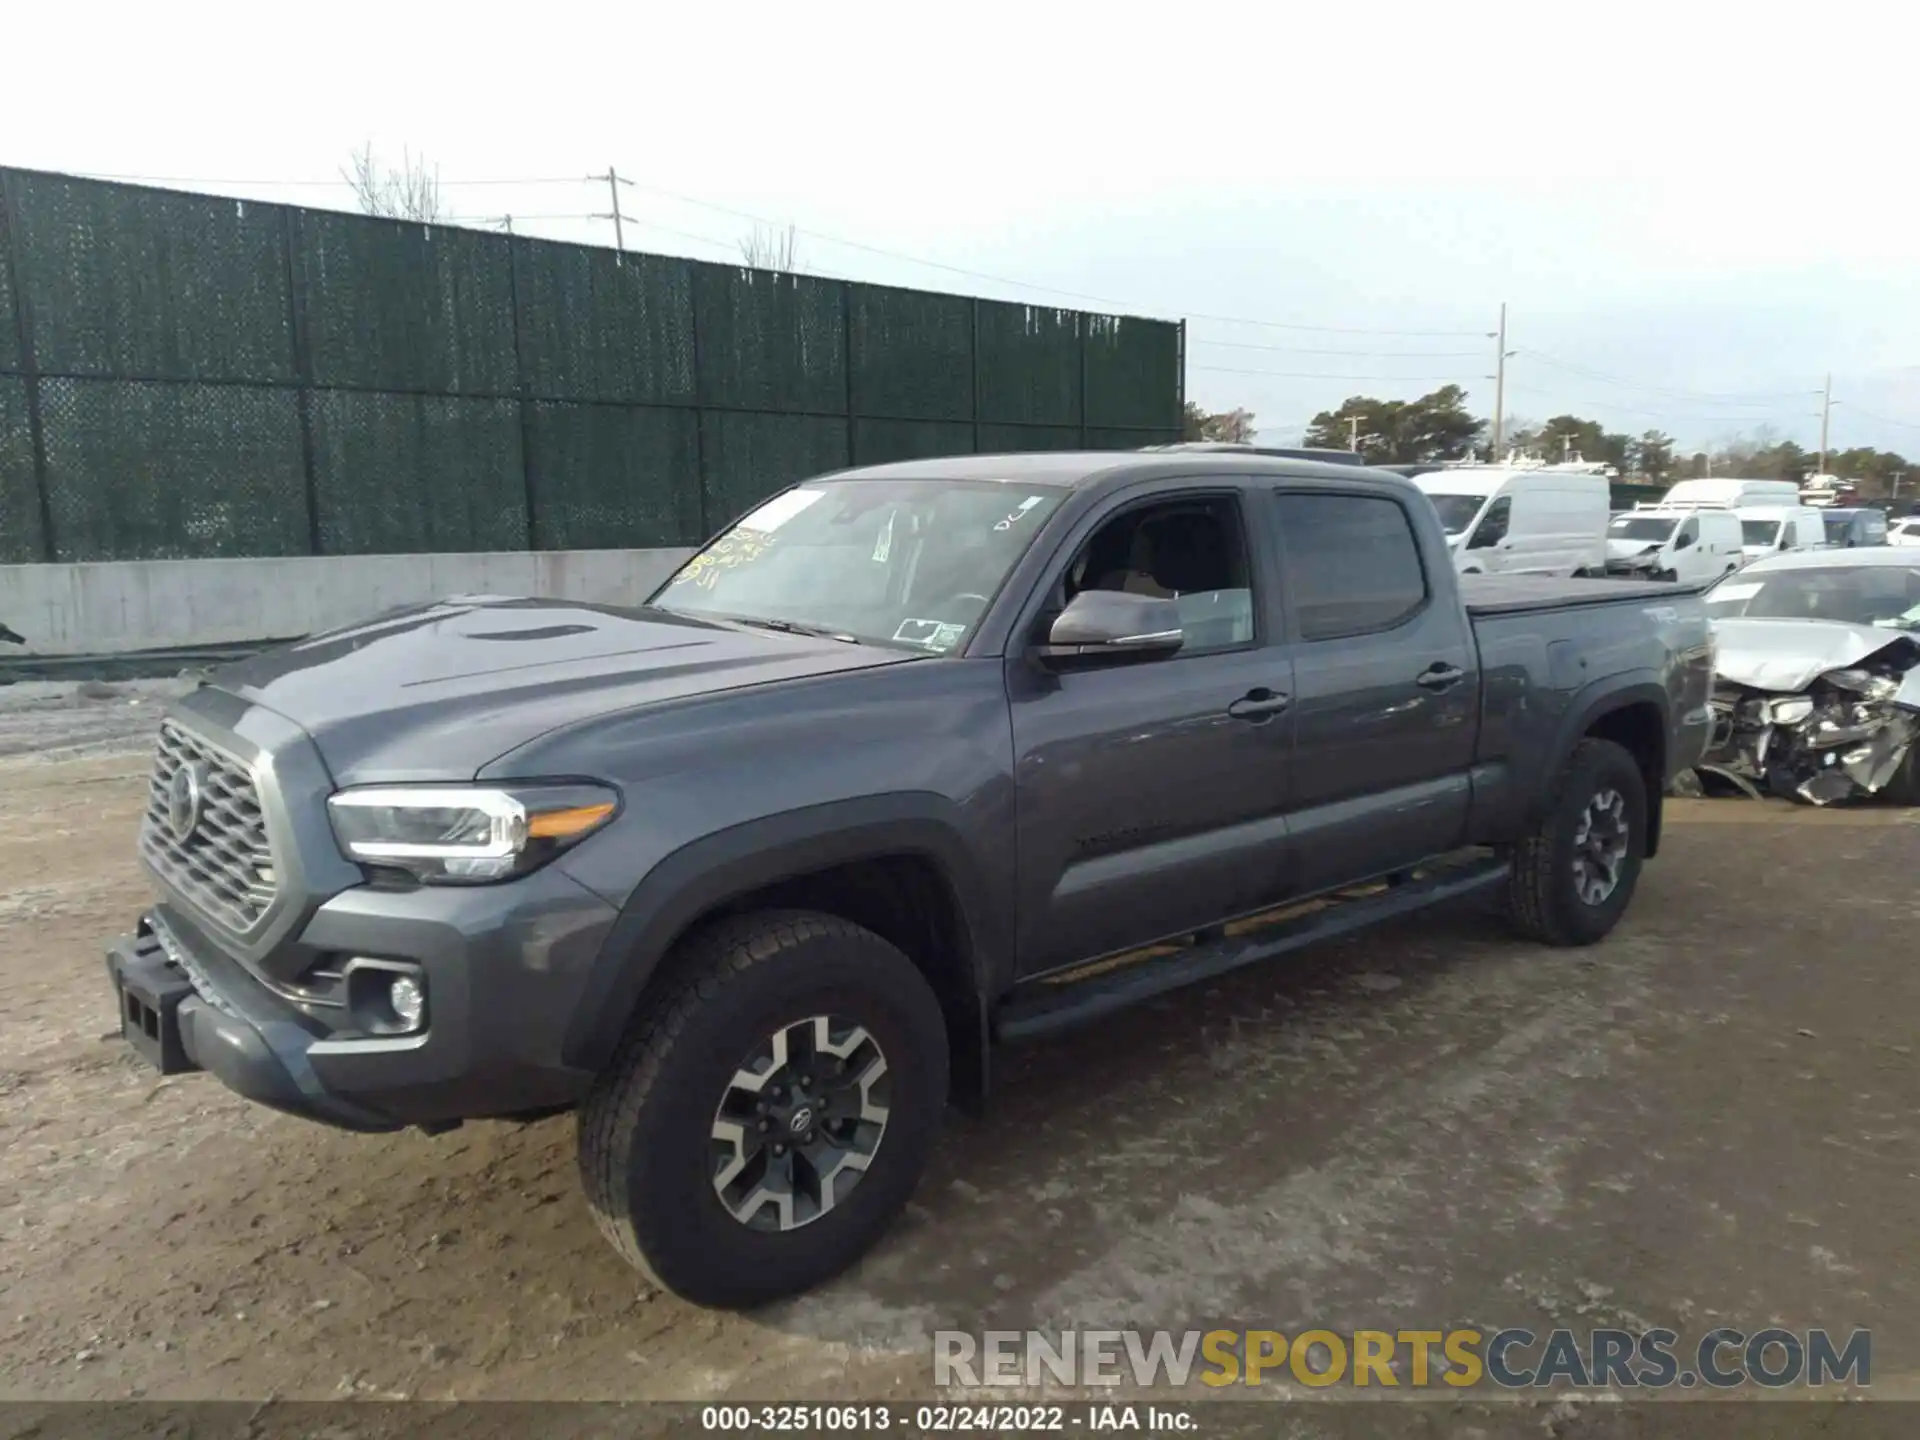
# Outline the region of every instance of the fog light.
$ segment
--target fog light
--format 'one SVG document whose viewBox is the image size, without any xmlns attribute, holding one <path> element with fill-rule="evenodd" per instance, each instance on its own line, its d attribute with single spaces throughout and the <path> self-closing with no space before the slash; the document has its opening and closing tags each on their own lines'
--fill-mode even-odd
<svg viewBox="0 0 1920 1440">
<path fill-rule="evenodd" d="M 423 989 L 417 980 L 409 976 L 402 976 L 392 981 L 389 992 L 389 1002 L 396 1018 L 409 1029 L 419 1029 L 424 1017 L 425 1001 Z"/>
</svg>

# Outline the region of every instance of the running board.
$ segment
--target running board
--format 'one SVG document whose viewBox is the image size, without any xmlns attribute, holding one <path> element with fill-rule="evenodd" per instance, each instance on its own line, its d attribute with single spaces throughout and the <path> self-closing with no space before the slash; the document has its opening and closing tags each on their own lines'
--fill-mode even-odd
<svg viewBox="0 0 1920 1440">
<path fill-rule="evenodd" d="M 995 1034 L 1003 1043 L 1026 1040 L 1097 1019 L 1161 995 L 1280 955 L 1494 887 L 1505 880 L 1511 867 L 1504 857 L 1476 857 L 1466 863 L 1417 872 L 1411 878 L 1348 888 L 1326 896 L 1290 905 L 1201 933 L 1190 944 L 1149 946 L 1131 956 L 1113 957 L 1022 988 L 1001 1006 L 995 1017 Z M 1090 974 L 1090 978 L 1073 980 L 1074 973 Z"/>
</svg>

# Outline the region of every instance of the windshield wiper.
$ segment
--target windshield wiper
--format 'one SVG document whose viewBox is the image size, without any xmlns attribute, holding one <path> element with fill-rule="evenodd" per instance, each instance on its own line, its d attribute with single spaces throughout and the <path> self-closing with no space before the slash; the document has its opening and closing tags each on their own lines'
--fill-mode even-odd
<svg viewBox="0 0 1920 1440">
<path fill-rule="evenodd" d="M 730 616 L 725 618 L 741 625 L 783 633 L 818 638 L 825 638 L 854 645 L 865 644 L 858 637 L 825 627 L 778 619 Z"/>
</svg>

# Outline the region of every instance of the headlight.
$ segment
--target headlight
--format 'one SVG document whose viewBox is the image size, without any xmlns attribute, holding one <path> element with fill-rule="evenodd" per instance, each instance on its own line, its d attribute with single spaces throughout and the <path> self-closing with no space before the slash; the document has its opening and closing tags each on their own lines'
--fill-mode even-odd
<svg viewBox="0 0 1920 1440">
<path fill-rule="evenodd" d="M 1848 668 L 1827 672 L 1823 677 L 1827 682 L 1864 695 L 1875 700 L 1890 698 L 1899 689 L 1899 683 L 1891 678 L 1858 668 Z"/>
<path fill-rule="evenodd" d="M 328 800 L 333 831 L 345 855 L 359 863 L 403 869 L 429 884 L 481 884 L 512 878 L 537 868 L 604 825 L 618 810 L 618 794 L 601 786 L 577 785 L 484 787 L 462 786 L 372 787 L 341 791 Z"/>
<path fill-rule="evenodd" d="M 1770 723 L 1790 725 L 1799 724 L 1812 716 L 1815 707 L 1813 699 L 1806 696 L 1796 696 L 1771 701 L 1766 709 Z"/>
</svg>

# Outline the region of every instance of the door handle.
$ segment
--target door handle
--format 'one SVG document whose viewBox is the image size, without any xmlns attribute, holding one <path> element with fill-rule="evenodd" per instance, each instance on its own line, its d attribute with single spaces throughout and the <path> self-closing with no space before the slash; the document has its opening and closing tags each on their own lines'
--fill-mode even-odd
<svg viewBox="0 0 1920 1440">
<path fill-rule="evenodd" d="M 1416 678 L 1416 683 L 1424 688 L 1435 691 L 1445 690 L 1458 683 L 1464 676 L 1464 671 L 1443 662 L 1436 662 Z"/>
<path fill-rule="evenodd" d="M 1251 691 L 1245 696 L 1231 703 L 1227 708 L 1228 716 L 1257 723 L 1283 712 L 1291 705 L 1291 697 L 1261 687 Z"/>
</svg>

